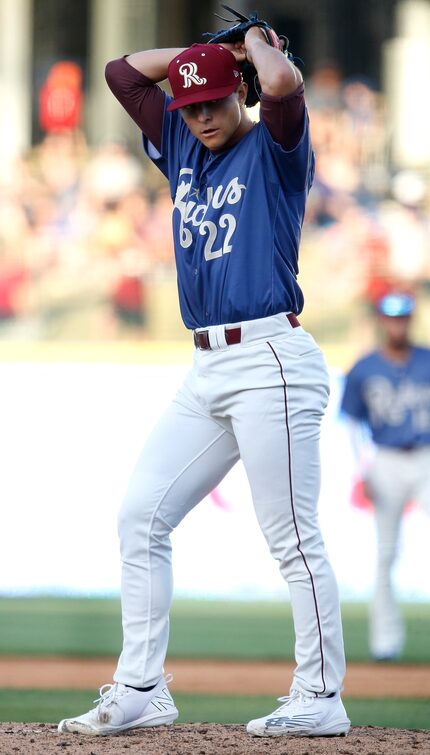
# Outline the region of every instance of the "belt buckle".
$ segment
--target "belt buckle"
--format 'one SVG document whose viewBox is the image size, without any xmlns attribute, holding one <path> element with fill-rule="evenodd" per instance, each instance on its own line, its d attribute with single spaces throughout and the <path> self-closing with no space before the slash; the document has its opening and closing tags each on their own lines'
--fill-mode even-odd
<svg viewBox="0 0 430 755">
<path fill-rule="evenodd" d="M 206 329 L 205 331 L 194 332 L 194 342 L 197 349 L 204 350 L 211 350 L 211 347 L 209 339 L 209 333 Z"/>
</svg>

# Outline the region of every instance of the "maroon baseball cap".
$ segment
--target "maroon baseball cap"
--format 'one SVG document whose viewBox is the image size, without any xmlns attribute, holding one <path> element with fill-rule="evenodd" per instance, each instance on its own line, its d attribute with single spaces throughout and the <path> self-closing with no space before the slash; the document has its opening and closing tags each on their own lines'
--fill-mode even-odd
<svg viewBox="0 0 430 755">
<path fill-rule="evenodd" d="M 227 97 L 235 91 L 242 80 L 239 66 L 232 52 L 221 45 L 209 43 L 210 44 L 194 44 L 179 54 L 168 65 L 168 78 L 172 89 L 173 99 L 166 110 L 171 111 L 190 104 Z"/>
</svg>

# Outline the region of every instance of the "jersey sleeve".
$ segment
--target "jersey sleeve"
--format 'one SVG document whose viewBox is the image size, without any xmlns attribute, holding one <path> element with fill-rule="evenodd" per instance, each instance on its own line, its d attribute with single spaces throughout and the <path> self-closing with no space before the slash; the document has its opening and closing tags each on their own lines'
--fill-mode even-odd
<svg viewBox="0 0 430 755">
<path fill-rule="evenodd" d="M 367 408 L 362 396 L 362 379 L 360 373 L 359 367 L 355 366 L 349 373 L 346 378 L 340 407 L 341 412 L 357 420 L 366 421 L 368 416 Z"/>
<path fill-rule="evenodd" d="M 107 63 L 105 73 L 106 81 L 114 95 L 142 131 L 144 149 L 150 159 L 168 179 L 174 172 L 175 166 L 179 159 L 182 129 L 178 110 L 170 114 L 166 109 L 171 99 L 157 84 L 142 74 L 129 64 L 125 56 Z"/>
<path fill-rule="evenodd" d="M 105 75 L 107 83 L 113 94 L 152 144 L 156 150 L 161 149 L 163 116 L 166 95 L 160 87 L 129 64 L 125 57 L 110 61 L 106 66 Z"/>
<path fill-rule="evenodd" d="M 260 117 L 266 123 L 267 127 L 273 138 L 277 142 L 287 151 L 293 150 L 298 144 L 301 138 L 304 126 L 305 114 L 304 83 L 301 83 L 296 90 L 286 97 L 272 96 L 264 93 L 261 95 L 260 108 Z"/>
<path fill-rule="evenodd" d="M 304 107 L 303 116 L 303 121 L 300 128 L 299 140 L 293 149 L 286 149 L 274 135 L 273 125 L 269 128 L 266 118 L 261 118 L 260 123 L 260 158 L 264 164 L 272 164 L 277 173 L 279 183 L 285 195 L 297 194 L 309 191 L 313 181 L 315 166 L 315 160 L 310 138 L 308 111 Z M 282 118 L 279 123 L 282 124 Z"/>
<path fill-rule="evenodd" d="M 171 112 L 167 111 L 167 107 L 172 98 L 165 95 L 164 107 L 162 121 L 160 146 L 157 148 L 144 132 L 143 134 L 143 145 L 146 153 L 151 160 L 169 181 L 172 198 L 176 191 L 176 178 L 179 173 L 182 162 L 182 156 L 186 150 L 188 145 L 194 140 L 188 128 L 177 110 Z"/>
</svg>

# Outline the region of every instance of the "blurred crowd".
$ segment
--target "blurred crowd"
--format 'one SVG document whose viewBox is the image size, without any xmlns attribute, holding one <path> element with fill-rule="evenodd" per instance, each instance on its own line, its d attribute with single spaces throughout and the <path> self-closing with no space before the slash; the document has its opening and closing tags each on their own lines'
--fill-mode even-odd
<svg viewBox="0 0 430 755">
<path fill-rule="evenodd" d="M 148 328 L 152 294 L 160 280 L 175 281 L 171 228 L 171 202 L 167 184 L 142 154 L 135 155 L 120 143 L 90 149 L 81 130 L 48 133 L 38 145 L 0 174 L 0 338 L 43 339 L 110 339 L 158 335 Z M 354 303 L 376 299 L 387 280 L 404 282 L 412 288 L 426 291 L 430 282 L 430 232 L 428 187 L 421 173 L 395 169 L 391 159 L 390 128 L 381 94 L 364 78 L 344 80 L 335 64 L 321 64 L 308 79 L 306 89 L 317 166 L 303 233 L 300 280 L 305 293 L 307 320 L 318 336 L 334 339 L 347 336 L 349 318 L 353 317 Z M 179 317 L 175 306 L 171 317 Z"/>
<path fill-rule="evenodd" d="M 415 170 L 398 169 L 393 165 L 390 123 L 382 96 L 368 80 L 359 77 L 343 80 L 337 66 L 327 61 L 315 71 L 307 87 L 307 99 L 310 112 L 312 137 L 317 158 L 315 183 L 310 195 L 301 256 L 307 303 L 315 312 L 315 320 L 323 311 L 325 328 L 331 329 L 333 339 L 340 328 L 335 324 L 351 322 L 357 315 L 357 304 L 375 302 L 387 288 L 397 285 L 425 296 L 430 280 L 430 199 L 425 174 Z"/>
<path fill-rule="evenodd" d="M 0 336 L 31 338 L 114 338 L 122 333 L 144 332 L 148 281 L 160 270 L 172 270 L 173 261 L 170 234 L 170 198 L 165 187 L 150 195 L 145 182 L 145 163 L 120 144 L 108 144 L 95 151 L 90 150 L 82 132 L 74 130 L 48 134 L 31 152 L 13 165 L 8 175 L 3 174 L 0 185 Z"/>
</svg>

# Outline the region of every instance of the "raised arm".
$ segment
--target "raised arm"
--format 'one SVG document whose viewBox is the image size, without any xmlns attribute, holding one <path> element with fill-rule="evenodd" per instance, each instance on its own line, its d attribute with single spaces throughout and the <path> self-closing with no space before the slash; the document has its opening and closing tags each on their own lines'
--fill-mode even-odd
<svg viewBox="0 0 430 755">
<path fill-rule="evenodd" d="M 303 132 L 305 109 L 304 90 L 303 79 L 301 73 L 281 50 L 268 44 L 265 35 L 258 26 L 250 28 L 246 33 L 244 41 L 224 45 L 232 51 L 239 63 L 243 62 L 245 59 L 255 67 L 263 94 L 260 113 L 274 139 L 287 151 L 294 149 L 300 141 Z"/>
<path fill-rule="evenodd" d="M 256 68 L 263 93 L 272 96 L 285 97 L 294 92 L 303 81 L 301 73 L 287 57 L 284 53 L 268 44 L 262 30 L 257 26 L 253 26 L 247 31 L 244 42 L 247 60 Z"/>
<path fill-rule="evenodd" d="M 112 92 L 124 108 L 158 151 L 161 149 L 161 137 L 165 97 L 165 93 L 157 86 L 157 82 L 164 80 L 167 76 L 167 68 L 170 61 L 183 48 L 166 48 L 137 52 L 116 60 L 111 61 L 107 64 L 105 73 L 107 82 Z"/>
<path fill-rule="evenodd" d="M 174 57 L 182 52 L 186 48 L 165 48 L 161 49 L 155 49 L 138 52 L 126 56 L 127 62 L 139 72 L 154 82 L 160 82 L 167 78 L 167 71 L 169 63 Z"/>
</svg>

